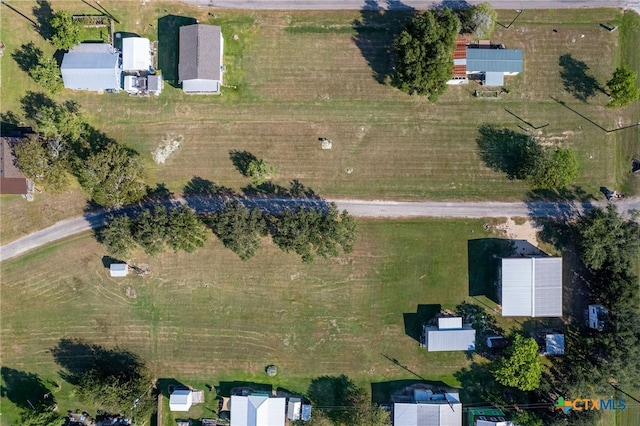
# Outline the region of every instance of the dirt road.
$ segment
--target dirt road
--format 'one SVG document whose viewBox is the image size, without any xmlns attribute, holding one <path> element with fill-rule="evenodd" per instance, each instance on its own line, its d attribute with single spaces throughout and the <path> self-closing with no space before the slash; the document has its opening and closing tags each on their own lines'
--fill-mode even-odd
<svg viewBox="0 0 640 426">
<path fill-rule="evenodd" d="M 260 198 L 250 199 L 246 198 L 241 201 L 250 207 L 257 207 L 264 211 L 276 213 L 288 208 L 295 208 L 302 206 L 326 207 L 328 202 L 335 202 L 340 210 L 346 210 L 355 217 L 386 218 L 433 217 L 468 218 L 499 217 L 551 217 L 561 219 L 567 219 L 597 206 L 603 207 L 607 202 L 559 203 L 535 201 L 527 202 L 403 202 L 352 200 L 324 200 L 317 198 L 298 199 L 284 198 Z M 34 233 L 0 247 L 0 262 L 12 258 L 57 240 L 82 232 L 102 226 L 109 212 L 102 211 L 88 214 L 84 216 L 59 222 L 50 227 Z M 204 197 L 173 200 L 166 204 L 186 203 L 200 213 L 212 212 L 220 209 L 224 204 L 225 199 L 217 197 Z M 640 198 L 630 198 L 616 202 L 620 211 L 628 215 L 629 210 L 640 210 Z M 129 207 L 116 212 L 135 214 L 135 207 Z"/>
</svg>

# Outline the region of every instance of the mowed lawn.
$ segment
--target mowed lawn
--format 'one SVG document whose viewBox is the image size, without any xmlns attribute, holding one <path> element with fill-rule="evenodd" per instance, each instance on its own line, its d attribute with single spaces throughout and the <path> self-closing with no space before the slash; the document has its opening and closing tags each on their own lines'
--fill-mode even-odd
<svg viewBox="0 0 640 426">
<path fill-rule="evenodd" d="M 181 3 L 111 2 L 107 7 L 120 21 L 116 29 L 163 41 L 178 30 L 166 22 L 186 22 L 185 17 L 222 26 L 225 39 L 226 82 L 236 88 L 225 88 L 222 96 L 188 96 L 169 83 L 159 98 L 132 98 L 123 93 L 115 95 L 65 91 L 57 98 L 79 101 L 92 124 L 141 153 L 148 166 L 148 184 L 163 182 L 177 194 L 194 175 L 238 190 L 248 183 L 235 169 L 228 157 L 231 150 L 247 150 L 277 167 L 276 182 L 284 184 L 295 178 L 324 196 L 378 199 L 491 199 L 512 200 L 525 198 L 528 186 L 487 168 L 480 160 L 475 143 L 478 125 L 489 123 L 523 132 L 519 127 L 528 128 L 546 144 L 568 147 L 576 151 L 582 168 L 576 184 L 589 194 L 598 194 L 601 186 L 633 191 L 628 179 L 631 158 L 638 155 L 638 128 L 608 133 L 603 130 L 638 122 L 638 105 L 621 110 L 605 110 L 606 96 L 598 89 L 584 103 L 564 87 L 559 60 L 565 54 L 587 66 L 585 73 L 603 86 L 620 59 L 637 66 L 637 15 L 626 16 L 621 31 L 610 33 L 598 25 L 602 22 L 622 24 L 624 16 L 614 9 L 543 11 L 525 11 L 508 30 L 499 26 L 491 40 L 525 51 L 525 72 L 504 80 L 508 92 L 499 99 L 480 99 L 473 97 L 474 90 L 483 88 L 475 84 L 451 88 L 435 105 L 415 96 L 409 96 L 386 84 L 385 77 L 391 70 L 388 48 L 406 15 L 371 11 L 234 11 L 191 7 Z M 54 49 L 39 36 L 29 21 L 4 6 L 0 34 L 7 47 L 2 60 L 2 110 L 20 113 L 19 100 L 27 90 L 41 90 L 10 56 L 24 42 L 33 41 L 51 55 Z M 16 224 L 13 205 L 23 201 L 15 198 L 4 200 L 2 243 L 51 223 L 54 215 L 40 215 L 37 204 L 27 207 L 23 224 Z M 182 140 L 182 147 L 162 165 L 155 165 L 150 155 L 166 138 Z M 67 9 L 77 13 L 97 13 L 82 2 L 52 1 L 53 10 Z M 72 190 L 78 195 L 65 206 L 68 217 L 79 214 L 84 207 L 79 189 Z M 13 6 L 29 17 L 35 2 L 21 1 Z M 317 138 L 331 138 L 334 148 L 323 152 Z M 162 64 L 167 63 L 163 52 L 177 53 L 165 42 L 159 46 Z M 500 21 L 509 22 L 515 17 L 512 11 L 501 12 Z M 585 77 L 577 75 L 578 86 Z M 170 76 L 169 66 L 163 72 Z"/>
<path fill-rule="evenodd" d="M 468 295 L 467 240 L 493 236 L 483 229 L 484 221 L 403 220 L 399 221 L 359 221 L 359 237 L 353 253 L 330 260 L 318 260 L 310 266 L 270 245 L 264 246 L 256 257 L 244 263 L 214 238 L 196 254 L 166 254 L 153 259 L 137 255 L 129 264 L 149 264 L 152 276 L 112 279 L 103 265 L 104 250 L 89 233 L 65 240 L 0 265 L 2 276 L 2 366 L 37 374 L 62 385 L 55 393 L 61 407 L 75 409 L 79 402 L 68 399 L 70 387 L 56 374 L 59 369 L 48 350 L 64 337 L 79 338 L 110 347 L 118 345 L 136 352 L 148 361 L 157 378 L 172 378 L 199 385 L 229 381 L 247 381 L 271 384 L 302 393 L 315 376 L 346 374 L 369 390 L 369 384 L 416 377 L 384 357 L 394 358 L 424 379 L 456 384 L 452 374 L 470 362 L 462 352 L 427 353 L 410 334 L 421 325 L 415 317 L 419 305 L 436 305 L 452 310 L 464 300 L 475 301 Z M 270 364 L 278 365 L 278 376 L 269 379 L 263 369 Z M 3 417 L 12 416 L 11 403 L 3 399 Z M 127 287 L 135 291 L 136 298 L 127 296 Z"/>
</svg>

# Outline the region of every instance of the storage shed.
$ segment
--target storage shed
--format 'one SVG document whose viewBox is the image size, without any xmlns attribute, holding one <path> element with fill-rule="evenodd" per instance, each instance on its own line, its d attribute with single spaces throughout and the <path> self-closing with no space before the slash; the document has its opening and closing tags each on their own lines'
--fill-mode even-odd
<svg viewBox="0 0 640 426">
<path fill-rule="evenodd" d="M 189 411 L 193 403 L 192 395 L 192 391 L 189 389 L 175 389 L 171 394 L 169 403 L 170 407 L 170 411 L 174 411 L 183 412 Z"/>
<path fill-rule="evenodd" d="M 128 265 L 125 263 L 115 263 L 110 265 L 110 276 L 113 277 L 126 277 L 128 273 Z"/>
<path fill-rule="evenodd" d="M 73 90 L 101 91 L 108 90 L 119 90 L 121 86 L 121 75 L 122 73 L 118 51 L 109 44 L 97 43 L 81 43 L 64 55 L 61 67 L 61 74 L 63 79 L 64 87 Z"/>
<path fill-rule="evenodd" d="M 444 317 L 438 319 L 438 326 L 433 326 L 423 325 L 423 341 L 428 351 L 470 351 L 475 350 L 475 343 L 476 331 L 469 325 L 463 325 L 461 317 Z"/>
<path fill-rule="evenodd" d="M 141 72 L 139 71 L 150 72 L 152 69 L 152 52 L 151 43 L 149 39 L 137 37 L 129 37 L 122 40 L 122 70 L 125 72 Z"/>
</svg>

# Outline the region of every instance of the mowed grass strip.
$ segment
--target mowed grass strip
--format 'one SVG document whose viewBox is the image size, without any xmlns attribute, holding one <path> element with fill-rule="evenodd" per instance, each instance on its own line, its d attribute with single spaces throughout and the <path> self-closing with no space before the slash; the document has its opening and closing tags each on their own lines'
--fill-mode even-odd
<svg viewBox="0 0 640 426">
<path fill-rule="evenodd" d="M 189 380 L 249 380 L 270 383 L 302 392 L 313 377 L 344 373 L 363 384 L 399 379 L 412 379 L 411 375 L 382 356 L 394 357 L 424 378 L 455 384 L 452 374 L 469 363 L 463 352 L 427 353 L 405 330 L 405 318 L 416 314 L 419 304 L 438 304 L 449 310 L 468 298 L 467 239 L 491 236 L 483 228 L 483 221 L 421 220 L 394 221 L 359 221 L 359 238 L 353 254 L 306 265 L 295 255 L 285 254 L 269 243 L 249 262 L 242 262 L 213 238 L 198 254 L 165 254 L 156 258 L 137 256 L 129 264 L 149 263 L 152 273 L 148 278 L 111 279 L 103 263 L 104 249 L 88 234 L 62 241 L 1 265 L 3 365 L 61 382 L 49 350 L 62 337 L 82 338 L 107 346 L 119 345 L 134 351 L 149 362 L 157 377 L 173 377 Z M 278 365 L 278 376 L 270 380 L 262 370 L 269 364 Z M 61 390 L 61 406 L 73 405 L 65 394 Z M 136 299 L 126 296 L 128 286 L 136 292 Z"/>
</svg>

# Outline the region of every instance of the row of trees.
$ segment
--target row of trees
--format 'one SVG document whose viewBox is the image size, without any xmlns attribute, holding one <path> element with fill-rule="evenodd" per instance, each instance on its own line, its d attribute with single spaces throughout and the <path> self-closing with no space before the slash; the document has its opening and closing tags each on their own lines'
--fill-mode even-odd
<svg viewBox="0 0 640 426">
<path fill-rule="evenodd" d="M 96 204 L 106 207 L 117 207 L 138 201 L 145 195 L 147 188 L 143 181 L 144 173 L 144 164 L 136 152 L 120 144 L 88 124 L 78 105 L 71 101 L 58 104 L 42 93 L 30 92 L 21 100 L 26 117 L 33 122 L 38 135 L 20 143 L 14 149 L 17 163 L 24 175 L 33 180 L 37 186 L 52 192 L 62 191 L 68 186 L 70 173 L 74 175 Z"/>
<path fill-rule="evenodd" d="M 214 232 L 225 246 L 235 252 L 243 261 L 254 256 L 259 248 L 261 239 L 270 234 L 275 244 L 286 252 L 293 252 L 301 256 L 303 261 L 308 263 L 313 261 L 315 256 L 325 258 L 338 255 L 341 248 L 346 254 L 352 251 L 356 233 L 356 226 L 352 217 L 344 210 L 341 214 L 333 202 L 326 211 L 313 208 L 299 208 L 296 212 L 288 209 L 281 215 L 266 214 L 258 209 L 250 209 L 237 200 L 226 201 L 225 208 L 216 213 L 203 216 L 203 222 L 186 204 L 168 211 L 163 205 L 156 205 L 151 208 L 146 208 L 133 219 L 127 216 L 111 216 L 99 234 L 99 238 L 106 246 L 109 253 L 118 258 L 125 258 L 138 246 L 150 255 L 156 255 L 170 248 L 175 252 L 180 251 L 192 252 L 203 246 L 207 238 L 206 225 Z"/>
<path fill-rule="evenodd" d="M 206 227 L 198 217 L 195 212 L 185 205 L 167 210 L 163 205 L 158 204 L 150 208 L 146 208 L 133 219 L 126 216 L 112 216 L 100 233 L 100 238 L 107 247 L 110 254 L 119 258 L 126 258 L 134 248 L 140 247 L 149 255 L 157 255 L 169 248 L 175 252 L 182 251 L 191 253 L 204 246 L 208 235 Z"/>
</svg>

